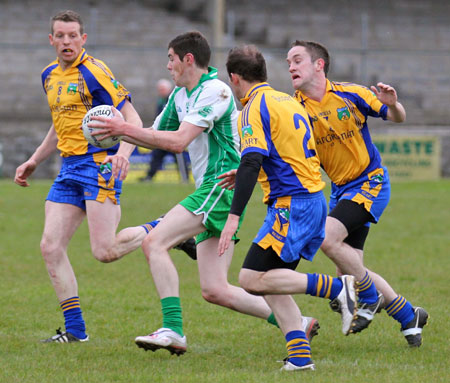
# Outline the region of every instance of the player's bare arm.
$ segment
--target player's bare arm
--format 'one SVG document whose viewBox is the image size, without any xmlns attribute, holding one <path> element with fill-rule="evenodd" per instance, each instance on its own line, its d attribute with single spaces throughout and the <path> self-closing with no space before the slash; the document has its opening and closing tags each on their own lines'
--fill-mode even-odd
<svg viewBox="0 0 450 383">
<path fill-rule="evenodd" d="M 398 102 L 398 97 L 395 88 L 389 85 L 379 82 L 376 87 L 371 85 L 371 89 L 379 100 L 379 101 L 388 106 L 387 118 L 391 121 L 399 123 L 404 121 L 406 117 L 406 113 L 404 108 L 402 104 Z"/>
<path fill-rule="evenodd" d="M 184 121 L 180 125 L 179 129 L 175 131 L 160 131 L 149 128 L 143 129 L 138 126 L 125 121 L 116 115 L 110 119 L 99 116 L 93 116 L 92 119 L 100 122 L 98 123 L 93 122 L 88 125 L 99 130 L 91 134 L 100 136 L 100 140 L 112 136 L 124 136 L 121 140 L 143 147 L 152 149 L 158 148 L 177 153 L 182 153 L 193 139 L 204 132 L 204 128 L 192 124 Z"/>
<path fill-rule="evenodd" d="M 18 167 L 15 174 L 14 182 L 20 186 L 25 187 L 29 186 L 27 179 L 34 171 L 40 163 L 46 159 L 53 153 L 57 150 L 58 139 L 53 125 L 52 124 L 46 136 L 39 147 L 35 151 L 31 157 L 25 162 Z"/>
<path fill-rule="evenodd" d="M 144 129 L 144 132 L 139 132 L 141 136 L 139 137 L 134 137 L 141 143 L 146 144 L 175 153 L 182 153 L 195 138 L 204 132 L 205 128 L 183 121 L 177 131 L 163 131 L 151 129 Z"/>
<path fill-rule="evenodd" d="M 126 178 L 129 168 L 129 158 L 133 151 L 136 145 L 122 141 L 116 154 L 115 155 L 106 157 L 103 163 L 108 163 L 109 161 L 112 165 L 112 170 L 114 177 L 115 177 L 122 181 Z M 142 128 L 143 124 L 137 112 L 131 103 L 127 99 L 121 111 L 126 121 L 141 128 Z M 113 115 L 117 114 L 114 108 Z"/>
</svg>

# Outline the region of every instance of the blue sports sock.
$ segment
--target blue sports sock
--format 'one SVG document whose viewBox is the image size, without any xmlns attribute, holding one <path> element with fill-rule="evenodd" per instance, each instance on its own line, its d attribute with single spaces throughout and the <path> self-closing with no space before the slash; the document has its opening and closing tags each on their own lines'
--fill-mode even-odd
<svg viewBox="0 0 450 383">
<path fill-rule="evenodd" d="M 164 218 L 164 214 L 163 214 L 155 220 L 148 222 L 143 225 L 141 225 L 146 231 L 147 235 L 152 229 L 152 228 L 156 227 L 160 221 Z"/>
<path fill-rule="evenodd" d="M 160 221 L 160 219 L 155 220 L 150 222 L 148 222 L 140 226 L 144 228 L 147 234 L 149 233 L 152 228 L 156 227 L 156 226 Z"/>
<path fill-rule="evenodd" d="M 86 330 L 84 321 L 80 305 L 79 297 L 75 296 L 67 299 L 59 303 L 63 312 L 65 319 L 65 326 L 66 332 L 68 332 L 80 339 L 85 339 L 87 335 L 85 331 Z"/>
<path fill-rule="evenodd" d="M 296 330 L 290 332 L 286 334 L 285 338 L 287 343 L 286 345 L 288 353 L 288 361 L 297 366 L 303 366 L 307 364 L 311 361 L 311 349 L 308 340 L 304 331 Z"/>
<path fill-rule="evenodd" d="M 362 280 L 357 282 L 358 288 L 359 289 L 358 293 L 358 297 L 361 302 L 369 304 L 372 304 L 376 302 L 378 298 L 378 294 L 375 285 L 372 280 L 367 271 L 363 279 Z"/>
<path fill-rule="evenodd" d="M 336 298 L 342 289 L 343 285 L 341 280 L 337 278 L 334 278 L 328 275 L 313 273 L 315 274 L 309 274 L 308 272 L 307 276 L 308 280 L 306 294 L 314 296 L 332 299 Z"/>
<path fill-rule="evenodd" d="M 414 319 L 414 311 L 413 307 L 410 302 L 400 295 L 388 304 L 385 308 L 389 316 L 391 316 L 399 322 L 401 323 L 402 329 L 410 322 Z"/>
</svg>

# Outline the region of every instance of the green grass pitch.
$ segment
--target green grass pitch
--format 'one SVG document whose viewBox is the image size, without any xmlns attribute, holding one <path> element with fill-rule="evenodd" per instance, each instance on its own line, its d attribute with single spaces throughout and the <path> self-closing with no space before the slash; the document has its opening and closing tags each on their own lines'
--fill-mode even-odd
<svg viewBox="0 0 450 383">
<path fill-rule="evenodd" d="M 161 325 L 160 305 L 143 253 L 139 250 L 112 264 L 101 264 L 91 257 L 87 226 L 84 222 L 71 242 L 69 254 L 77 276 L 82 307 L 91 341 L 83 344 L 41 344 L 38 340 L 54 334 L 55 329 L 63 325 L 63 317 L 40 254 L 39 244 L 44 218 L 43 202 L 50 185 L 49 181 L 32 181 L 31 188 L 23 189 L 13 184 L 11 180 L 1 180 L 0 185 L 0 383 L 51 382 L 184 382 L 367 382 L 448 382 L 450 378 L 449 347 L 450 287 L 450 181 L 393 183 L 391 201 L 379 224 L 372 227 L 365 249 L 366 265 L 386 278 L 397 291 L 413 303 L 425 307 L 432 317 L 423 332 L 424 342 L 420 349 L 409 349 L 397 323 L 383 311 L 363 333 L 346 337 L 340 332 L 340 317 L 329 309 L 326 301 L 308 296 L 297 296 L 297 301 L 304 314 L 318 317 L 321 327 L 318 337 L 312 341 L 312 351 L 317 370 L 313 372 L 282 373 L 278 371 L 286 354 L 285 343 L 280 331 L 263 321 L 211 305 L 201 299 L 196 263 L 181 252 L 173 250 L 172 255 L 180 275 L 184 325 L 189 345 L 188 352 L 181 357 L 171 356 L 167 351 L 145 352 L 134 345 L 134 337 L 153 331 Z M 193 185 L 125 184 L 122 200 L 122 218 L 120 228 L 146 222 L 162 214 L 192 190 Z M 265 213 L 258 186 L 250 203 L 230 271 L 230 281 L 237 283 L 238 272 L 250 243 L 261 223 Z M 298 271 L 335 273 L 334 265 L 319 251 L 313 263 L 301 262 Z"/>
</svg>

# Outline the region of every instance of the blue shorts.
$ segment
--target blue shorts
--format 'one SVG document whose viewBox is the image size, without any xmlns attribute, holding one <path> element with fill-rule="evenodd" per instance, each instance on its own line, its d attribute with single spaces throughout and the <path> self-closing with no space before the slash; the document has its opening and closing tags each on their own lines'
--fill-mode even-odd
<svg viewBox="0 0 450 383">
<path fill-rule="evenodd" d="M 339 185 L 332 184 L 329 206 L 331 212 L 338 202 L 343 199 L 347 199 L 362 205 L 372 216 L 375 223 L 378 221 L 389 202 L 390 196 L 390 183 L 388 171 L 385 167 L 380 167 L 367 174 L 365 174 L 350 182 L 344 185 L 337 186 Z M 370 222 L 369 222 L 364 226 L 370 226 Z"/>
<path fill-rule="evenodd" d="M 97 152 L 99 153 L 67 157 L 63 157 L 61 169 L 52 186 L 47 196 L 46 200 L 54 202 L 71 204 L 79 207 L 84 210 L 86 209 L 85 200 L 94 200 L 99 202 L 103 202 L 108 198 L 112 200 L 115 204 L 120 204 L 120 198 L 122 182 L 115 179 L 112 174 L 110 164 L 104 165 L 101 164 L 107 154 L 106 152 Z"/>
<path fill-rule="evenodd" d="M 325 234 L 325 224 L 327 212 L 326 201 L 322 191 L 312 194 L 292 197 L 290 196 L 277 198 L 268 208 L 266 218 L 262 226 L 253 242 L 265 249 L 271 247 L 285 263 L 289 263 L 300 259 L 301 257 L 311 261 L 324 240 Z"/>
</svg>

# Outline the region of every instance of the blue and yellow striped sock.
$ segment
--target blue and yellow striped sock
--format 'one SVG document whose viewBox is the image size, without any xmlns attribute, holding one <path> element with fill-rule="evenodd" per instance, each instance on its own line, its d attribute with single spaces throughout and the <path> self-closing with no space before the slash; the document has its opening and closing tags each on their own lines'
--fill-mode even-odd
<svg viewBox="0 0 450 383">
<path fill-rule="evenodd" d="M 304 331 L 296 330 L 290 332 L 286 334 L 285 338 L 287 343 L 286 345 L 288 354 L 288 361 L 297 366 L 303 366 L 307 364 L 311 361 L 311 349 L 308 340 Z"/>
<path fill-rule="evenodd" d="M 385 309 L 390 317 L 391 316 L 399 322 L 401 323 L 403 329 L 407 324 L 413 320 L 415 315 L 413 307 L 410 302 L 403 297 L 399 295 L 385 307 Z"/>
<path fill-rule="evenodd" d="M 307 285 L 307 289 L 306 294 L 319 297 L 333 299 L 337 297 L 342 289 L 343 285 L 341 280 L 328 275 L 313 273 L 315 274 L 309 274 L 308 272 L 307 276 L 308 280 Z"/>
<path fill-rule="evenodd" d="M 144 224 L 140 226 L 144 228 L 147 234 L 160 222 L 160 219 L 158 219 Z"/>
<path fill-rule="evenodd" d="M 181 336 L 184 336 L 183 332 L 183 328 L 182 311 L 179 297 L 168 297 L 161 299 L 163 319 L 163 327 L 168 328 L 176 332 Z"/>
<path fill-rule="evenodd" d="M 65 318 L 65 326 L 66 332 L 68 332 L 80 339 L 85 339 L 87 335 L 86 336 L 85 330 L 86 332 L 85 323 L 82 314 L 79 297 L 75 296 L 62 301 L 60 304 L 62 310 Z"/>
<path fill-rule="evenodd" d="M 367 271 L 364 277 L 361 281 L 357 282 L 358 290 L 358 295 L 359 301 L 364 302 L 362 303 L 372 304 L 376 302 L 378 298 L 378 294 L 375 285 L 372 280 Z"/>
</svg>

